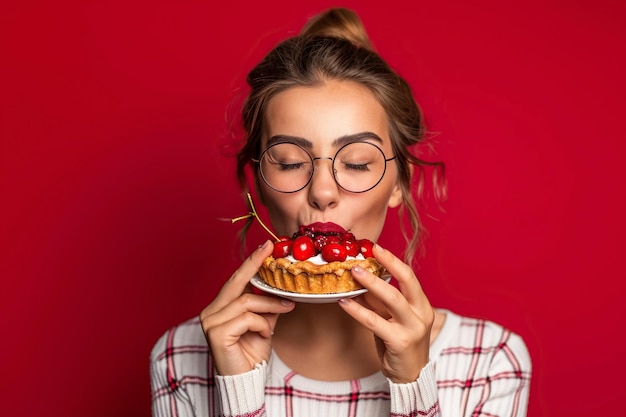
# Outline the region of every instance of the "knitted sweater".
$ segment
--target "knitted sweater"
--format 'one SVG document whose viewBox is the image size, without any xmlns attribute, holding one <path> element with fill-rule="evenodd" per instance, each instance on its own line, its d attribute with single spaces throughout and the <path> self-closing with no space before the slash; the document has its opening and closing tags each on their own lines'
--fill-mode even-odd
<svg viewBox="0 0 626 417">
<path fill-rule="evenodd" d="M 254 370 L 240 375 L 222 376 L 214 374 L 212 359 L 198 319 L 189 320 L 167 331 L 154 346 L 151 357 L 152 410 L 154 416 L 267 416 L 271 417 L 314 416 L 439 416 L 443 417 L 480 416 L 525 416 L 528 402 L 531 368 L 529 353 L 522 339 L 517 335 L 493 322 L 460 316 L 446 310 L 439 310 L 446 314 L 445 323 L 430 349 L 430 360 L 415 382 L 406 384 L 394 384 L 379 372 L 364 378 L 334 382 L 319 381 L 306 378 L 292 371 L 273 353 L 269 363 L 258 364 Z"/>
</svg>

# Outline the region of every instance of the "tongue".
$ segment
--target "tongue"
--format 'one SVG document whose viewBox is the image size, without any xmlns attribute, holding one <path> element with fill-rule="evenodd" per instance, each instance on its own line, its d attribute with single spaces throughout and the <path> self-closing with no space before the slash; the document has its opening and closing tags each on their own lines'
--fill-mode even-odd
<svg viewBox="0 0 626 417">
<path fill-rule="evenodd" d="M 307 226 L 303 226 L 303 229 L 311 231 L 313 233 L 327 234 L 330 233 L 344 233 L 345 229 L 337 224 L 330 222 L 323 223 L 317 222 L 311 224 Z"/>
</svg>

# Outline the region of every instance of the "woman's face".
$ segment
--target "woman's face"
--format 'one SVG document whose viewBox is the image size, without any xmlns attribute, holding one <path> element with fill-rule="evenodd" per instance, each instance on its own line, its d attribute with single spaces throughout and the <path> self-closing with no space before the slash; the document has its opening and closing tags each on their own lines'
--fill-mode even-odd
<svg viewBox="0 0 626 417">
<path fill-rule="evenodd" d="M 332 158 L 348 138 L 370 142 L 380 147 L 387 158 L 393 157 L 386 114 L 371 92 L 358 84 L 344 81 L 331 81 L 321 86 L 311 87 L 293 87 L 274 96 L 269 102 L 265 116 L 265 129 L 262 141 L 262 149 L 286 137 L 297 138 L 313 157 Z M 318 222 L 333 222 L 352 232 L 358 238 L 366 238 L 376 241 L 381 233 L 388 207 L 395 207 L 401 203 L 402 195 L 398 184 L 398 174 L 395 160 L 387 162 L 386 172 L 378 185 L 367 192 L 357 193 L 346 191 L 338 186 L 333 177 L 331 160 L 326 159 L 314 160 L 314 174 L 309 184 L 299 192 L 283 193 L 272 189 L 260 178 L 258 183 L 275 231 L 281 235 L 291 236 L 300 226 Z M 376 135 L 365 135 L 365 139 L 356 139 L 363 132 L 370 132 Z"/>
</svg>

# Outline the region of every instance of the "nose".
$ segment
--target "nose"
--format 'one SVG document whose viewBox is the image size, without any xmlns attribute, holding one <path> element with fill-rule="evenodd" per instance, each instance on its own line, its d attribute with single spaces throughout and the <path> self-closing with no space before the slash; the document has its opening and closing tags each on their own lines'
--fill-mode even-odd
<svg viewBox="0 0 626 417">
<path fill-rule="evenodd" d="M 313 163 L 317 161 L 329 161 L 325 163 L 323 162 L 318 163 L 314 170 L 308 190 L 309 203 L 314 207 L 323 211 L 327 209 L 336 207 L 339 195 L 339 187 L 335 181 L 333 173 L 332 158 L 314 158 Z"/>
</svg>

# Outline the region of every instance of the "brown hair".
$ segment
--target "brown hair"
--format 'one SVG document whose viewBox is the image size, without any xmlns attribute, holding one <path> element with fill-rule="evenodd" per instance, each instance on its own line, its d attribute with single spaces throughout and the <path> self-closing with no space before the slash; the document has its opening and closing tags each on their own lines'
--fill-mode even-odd
<svg viewBox="0 0 626 417">
<path fill-rule="evenodd" d="M 405 260 L 410 264 L 413 259 L 422 230 L 414 198 L 411 192 L 412 166 L 418 167 L 419 183 L 416 191 L 419 198 L 423 185 L 423 166 L 436 165 L 443 171 L 443 164 L 424 161 L 409 151 L 412 146 L 424 142 L 425 130 L 422 113 L 414 98 L 409 85 L 375 52 L 359 16 L 349 9 L 333 8 L 310 19 L 299 34 L 280 43 L 265 56 L 248 74 L 247 81 L 251 90 L 243 105 L 242 120 L 245 133 L 245 142 L 237 156 L 237 174 L 243 190 L 247 191 L 245 168 L 260 154 L 265 110 L 270 99 L 280 92 L 295 86 L 318 86 L 329 80 L 342 80 L 356 82 L 368 88 L 384 108 L 388 118 L 392 147 L 397 159 L 399 178 L 403 199 L 400 216 L 406 211 L 412 231 L 410 237 L 403 228 L 402 232 L 408 244 L 405 253 Z M 435 184 L 436 193 L 439 187 Z"/>
</svg>

